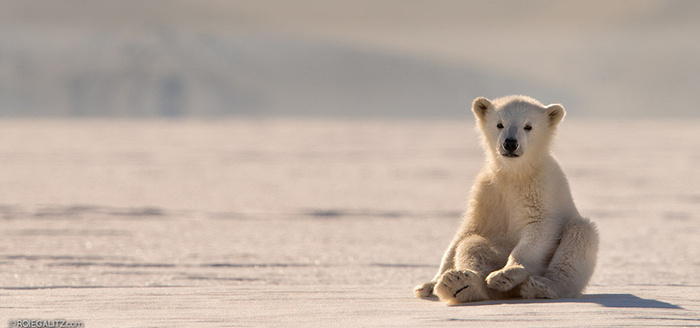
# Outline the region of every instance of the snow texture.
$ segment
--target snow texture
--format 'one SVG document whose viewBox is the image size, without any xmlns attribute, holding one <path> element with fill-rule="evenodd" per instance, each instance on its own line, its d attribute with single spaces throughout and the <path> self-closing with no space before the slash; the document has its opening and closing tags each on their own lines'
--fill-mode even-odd
<svg viewBox="0 0 700 328">
<path fill-rule="evenodd" d="M 700 226 L 699 121 L 643 121 L 565 120 L 560 127 L 554 151 L 568 176 L 579 211 L 596 222 L 602 235 L 598 267 L 584 296 L 578 299 L 489 301 L 450 307 L 434 300 L 414 298 L 412 287 L 431 278 L 457 226 L 472 182 L 484 159 L 471 121 L 291 120 L 174 121 L 62 121 L 15 120 L 0 122 L 0 292 L 5 300 L 0 307 L 0 319 L 54 319 L 83 320 L 86 327 L 307 326 L 376 326 L 545 327 L 700 326 L 700 251 L 697 240 Z"/>
</svg>

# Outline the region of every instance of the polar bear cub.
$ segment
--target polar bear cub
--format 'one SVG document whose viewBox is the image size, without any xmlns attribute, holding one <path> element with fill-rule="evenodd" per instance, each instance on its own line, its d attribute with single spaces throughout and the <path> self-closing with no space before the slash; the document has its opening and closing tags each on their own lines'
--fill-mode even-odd
<svg viewBox="0 0 700 328">
<path fill-rule="evenodd" d="M 525 96 L 510 96 L 491 101 L 484 98 L 475 99 L 472 106 L 486 155 L 486 162 L 472 189 L 468 208 L 462 224 L 445 253 L 438 271 L 433 280 L 415 287 L 416 297 L 427 297 L 433 294 L 449 304 L 520 296 L 524 298 L 568 298 L 578 296 L 586 286 L 594 270 L 598 247 L 598 234 L 594 224 L 580 215 L 574 204 L 566 177 L 550 151 L 550 146 L 557 127 L 565 115 L 565 109 L 559 104 L 545 106 L 536 100 Z"/>
</svg>

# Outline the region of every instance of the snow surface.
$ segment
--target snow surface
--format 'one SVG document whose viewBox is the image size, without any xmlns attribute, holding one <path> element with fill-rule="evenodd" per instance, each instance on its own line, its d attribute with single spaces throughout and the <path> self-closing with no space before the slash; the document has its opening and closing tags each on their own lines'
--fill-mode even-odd
<svg viewBox="0 0 700 328">
<path fill-rule="evenodd" d="M 599 224 L 601 243 L 598 268 L 585 295 L 581 299 L 488 301 L 454 307 L 413 297 L 412 287 L 431 278 L 463 212 L 469 190 L 483 158 L 472 121 L 302 120 L 161 121 L 113 121 L 14 120 L 0 122 L 0 296 L 0 319 L 55 319 L 82 320 L 86 327 L 363 326 L 555 327 L 700 326 L 700 250 L 697 237 L 700 226 L 700 177 L 696 163 L 700 162 L 700 121 L 564 120 L 554 150 L 569 178 L 579 211 Z"/>
</svg>

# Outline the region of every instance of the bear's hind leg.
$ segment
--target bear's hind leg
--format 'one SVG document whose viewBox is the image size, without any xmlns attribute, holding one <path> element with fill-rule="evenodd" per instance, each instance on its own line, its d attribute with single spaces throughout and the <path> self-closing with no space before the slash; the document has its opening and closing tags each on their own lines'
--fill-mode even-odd
<svg viewBox="0 0 700 328">
<path fill-rule="evenodd" d="M 504 298 L 503 293 L 491 290 L 486 287 L 485 278 L 489 273 L 505 265 L 508 255 L 507 251 L 498 248 L 481 236 L 471 235 L 461 241 L 457 248 L 455 256 L 455 268 L 447 271 L 436 281 L 434 292 L 442 301 L 452 304 L 498 298 Z"/>
<path fill-rule="evenodd" d="M 563 230 L 560 243 L 544 275 L 540 276 L 530 276 L 520 287 L 520 293 L 523 298 L 569 298 L 579 296 L 588 283 L 593 273 L 596 262 L 598 246 L 598 235 L 595 225 L 587 219 L 574 219 L 567 224 Z"/>
</svg>

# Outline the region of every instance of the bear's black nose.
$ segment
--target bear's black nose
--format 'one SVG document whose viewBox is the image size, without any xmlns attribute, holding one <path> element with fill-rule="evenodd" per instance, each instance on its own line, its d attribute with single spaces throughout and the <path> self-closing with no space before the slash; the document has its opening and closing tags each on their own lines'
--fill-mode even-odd
<svg viewBox="0 0 700 328">
<path fill-rule="evenodd" d="M 506 139 L 503 145 L 504 149 L 509 152 L 513 152 L 514 151 L 518 148 L 518 144 L 516 139 L 515 139 L 510 138 Z"/>
</svg>

